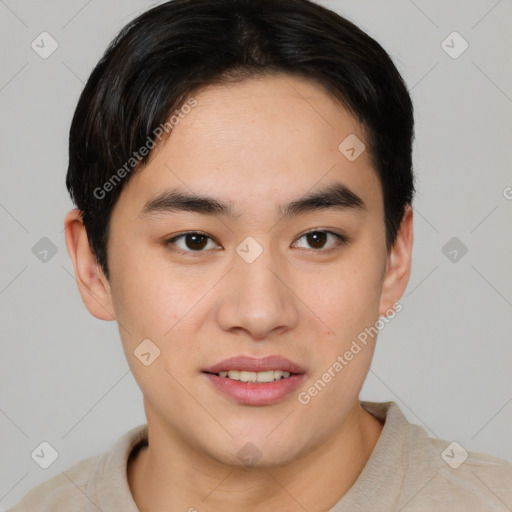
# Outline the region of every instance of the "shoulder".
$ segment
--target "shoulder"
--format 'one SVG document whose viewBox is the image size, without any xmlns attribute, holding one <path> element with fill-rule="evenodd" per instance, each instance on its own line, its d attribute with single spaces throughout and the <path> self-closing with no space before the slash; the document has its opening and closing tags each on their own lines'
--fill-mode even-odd
<svg viewBox="0 0 512 512">
<path fill-rule="evenodd" d="M 61 510 L 85 511 L 88 498 L 85 493 L 87 487 L 93 473 L 101 456 L 97 455 L 80 461 L 57 475 L 31 489 L 21 500 L 17 505 L 6 512 L 47 512 Z"/>
<path fill-rule="evenodd" d="M 127 478 L 127 464 L 134 448 L 142 446 L 147 440 L 147 425 L 143 424 L 133 428 L 120 437 L 110 448 L 103 453 L 80 461 L 29 491 L 16 506 L 12 508 L 7 512 L 80 512 L 97 511 L 100 505 L 103 510 L 122 510 L 126 512 L 137 510 L 132 498 Z"/>
<path fill-rule="evenodd" d="M 384 423 L 383 431 L 372 456 L 373 463 L 369 467 L 367 473 L 371 478 L 364 481 L 363 487 L 366 494 L 373 488 L 375 481 L 379 482 L 378 489 L 374 494 L 380 496 L 384 493 L 390 502 L 394 504 L 394 510 L 421 512 L 433 511 L 466 512 L 501 512 L 508 509 L 512 510 L 512 462 L 491 455 L 468 450 L 459 442 L 430 437 L 424 428 L 408 420 L 395 402 L 362 402 L 363 407 Z"/>
<path fill-rule="evenodd" d="M 483 510 L 500 512 L 508 507 L 512 507 L 512 462 L 488 454 L 466 450 L 459 442 L 428 437 L 425 431 L 416 425 L 411 425 L 411 436 L 417 444 L 416 449 L 411 450 L 415 456 L 410 460 L 410 504 L 414 510 L 448 510 L 453 511 L 462 510 L 466 512 Z"/>
</svg>

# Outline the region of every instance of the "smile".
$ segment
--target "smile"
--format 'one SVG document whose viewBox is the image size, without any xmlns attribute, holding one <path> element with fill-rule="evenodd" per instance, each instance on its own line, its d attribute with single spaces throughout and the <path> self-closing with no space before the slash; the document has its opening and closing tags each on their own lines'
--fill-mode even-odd
<svg viewBox="0 0 512 512">
<path fill-rule="evenodd" d="M 263 382 L 263 383 L 275 381 L 282 379 L 289 378 L 291 374 L 290 372 L 281 370 L 272 370 L 256 372 L 237 370 L 231 370 L 229 371 L 222 371 L 218 373 L 219 377 L 226 378 L 243 382 Z"/>
</svg>

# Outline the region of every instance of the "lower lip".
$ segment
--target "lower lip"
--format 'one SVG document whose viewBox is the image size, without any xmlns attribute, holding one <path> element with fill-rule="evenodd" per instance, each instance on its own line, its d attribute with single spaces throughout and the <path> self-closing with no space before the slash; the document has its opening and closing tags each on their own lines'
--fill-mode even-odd
<svg viewBox="0 0 512 512">
<path fill-rule="evenodd" d="M 298 374 L 278 380 L 266 383 L 243 382 L 227 378 L 220 377 L 214 374 L 203 373 L 217 389 L 229 396 L 239 403 L 246 405 L 270 405 L 279 401 L 297 389 L 306 374 Z"/>
</svg>

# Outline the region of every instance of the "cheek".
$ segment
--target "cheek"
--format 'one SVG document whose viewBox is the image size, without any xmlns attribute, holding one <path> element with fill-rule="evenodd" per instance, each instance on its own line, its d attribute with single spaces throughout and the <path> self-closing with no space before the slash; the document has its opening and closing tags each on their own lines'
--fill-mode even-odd
<svg viewBox="0 0 512 512">
<path fill-rule="evenodd" d="M 195 359 L 192 353 L 195 349 L 193 336 L 186 334 L 189 304 L 194 298 L 182 296 L 181 289 L 159 273 L 149 271 L 142 266 L 130 265 L 130 278 L 127 273 L 115 290 L 115 306 L 120 335 L 125 355 L 134 377 L 144 394 L 151 403 L 156 403 L 170 394 L 179 404 L 182 411 L 187 407 L 187 401 L 181 395 L 179 383 L 185 379 L 188 368 L 183 362 Z"/>
<path fill-rule="evenodd" d="M 150 248 L 136 239 L 130 240 L 127 237 L 116 241 L 111 250 L 116 266 L 112 269 L 113 285 L 113 300 L 116 313 L 119 320 L 132 324 L 139 332 L 150 331 L 156 336 L 162 336 L 172 327 L 176 318 L 182 317 L 186 312 L 186 304 L 193 299 L 194 287 L 189 286 L 191 272 L 186 270 L 173 268 L 166 262 L 164 249 Z"/>
<path fill-rule="evenodd" d="M 167 386 L 174 387 L 174 382 L 169 373 L 181 381 L 186 372 L 187 365 L 179 363 L 185 361 L 193 361 L 199 347 L 195 334 L 199 326 L 198 315 L 204 314 L 205 301 L 200 300 L 214 283 L 200 277 L 188 269 L 179 269 L 157 262 L 144 261 L 135 254 L 125 253 L 124 259 L 120 257 L 119 264 L 116 268 L 115 284 L 112 288 L 113 301 L 124 351 L 129 364 L 140 387 L 145 390 L 155 379 L 165 381 Z M 136 355 L 147 352 L 159 354 L 149 366 L 145 366 Z M 139 347 L 145 347 L 143 352 Z"/>
<path fill-rule="evenodd" d="M 123 342 L 127 349 L 132 349 L 144 339 L 148 338 L 154 340 L 159 347 L 167 337 L 166 335 L 184 314 L 184 301 L 177 298 L 184 296 L 176 282 L 170 281 L 160 272 L 156 271 L 146 262 L 134 254 L 125 253 L 124 257 L 119 258 L 115 269 L 112 273 L 112 299 Z"/>
<path fill-rule="evenodd" d="M 340 265 L 330 271 L 317 276 L 313 293 L 309 292 L 311 308 L 329 329 L 326 333 L 332 335 L 332 330 L 341 341 L 356 336 L 366 327 L 375 323 L 379 315 L 380 296 L 382 287 L 380 263 L 367 257 L 366 261 L 361 257 L 355 255 L 349 260 L 343 261 Z"/>
<path fill-rule="evenodd" d="M 318 282 L 317 293 L 315 297 L 318 316 L 330 330 L 323 329 L 325 336 L 317 345 L 315 370 L 306 388 L 302 389 L 304 399 L 316 410 L 325 417 L 325 427 L 337 424 L 342 420 L 348 406 L 359 394 L 371 364 L 378 332 L 375 328 L 379 315 L 380 283 L 380 265 L 377 261 L 363 260 L 358 257 L 353 265 L 345 265 L 334 280 L 333 275 Z"/>
</svg>

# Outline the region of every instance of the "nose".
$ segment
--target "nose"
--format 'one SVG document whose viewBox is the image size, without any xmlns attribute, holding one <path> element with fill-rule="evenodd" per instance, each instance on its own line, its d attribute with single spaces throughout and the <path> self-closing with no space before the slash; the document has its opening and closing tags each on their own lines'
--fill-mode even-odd
<svg viewBox="0 0 512 512">
<path fill-rule="evenodd" d="M 255 261 L 249 262 L 237 254 L 234 257 L 234 267 L 228 274 L 224 284 L 224 292 L 222 296 L 222 301 L 217 311 L 217 320 L 221 328 L 227 332 L 244 334 L 255 340 L 263 340 L 294 328 L 299 320 L 298 299 L 293 292 L 293 279 L 286 267 L 286 263 L 273 254 L 270 249 L 265 248 L 261 254 Z"/>
</svg>

